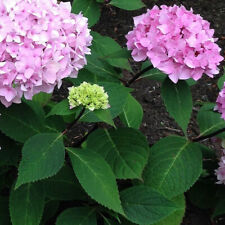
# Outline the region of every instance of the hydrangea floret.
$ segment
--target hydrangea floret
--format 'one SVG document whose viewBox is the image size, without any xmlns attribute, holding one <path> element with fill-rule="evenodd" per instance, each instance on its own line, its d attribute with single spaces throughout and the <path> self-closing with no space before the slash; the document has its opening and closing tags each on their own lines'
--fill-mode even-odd
<svg viewBox="0 0 225 225">
<path fill-rule="evenodd" d="M 188 10 L 183 6 L 178 7 L 177 5 L 171 6 L 162 5 L 161 7 L 155 6 L 146 13 L 136 17 L 134 17 L 134 29 L 126 35 L 128 49 L 132 51 L 132 56 L 135 61 L 143 61 L 148 58 L 153 65 L 154 66 L 169 76 L 170 79 L 175 83 L 177 83 L 179 79 L 184 80 L 191 78 L 197 80 L 201 78 L 204 73 L 210 77 L 213 77 L 214 75 L 219 73 L 218 65 L 224 59 L 220 54 L 220 50 L 221 50 L 215 42 L 217 39 L 213 38 L 214 30 L 210 28 L 210 23 L 202 18 L 199 14 L 194 14 L 192 10 Z"/>
<path fill-rule="evenodd" d="M 95 84 L 91 84 L 86 82 L 83 82 L 80 86 L 76 87 L 70 87 L 69 90 L 69 94 L 68 98 L 70 107 L 71 109 L 80 105 L 90 110 L 91 111 L 98 109 L 106 109 L 110 107 L 109 105 L 108 94 L 105 92 L 103 87 Z"/>
<path fill-rule="evenodd" d="M 217 110 L 218 110 L 219 113 L 221 113 L 221 117 L 225 120 L 225 82 L 224 85 L 221 91 L 220 91 L 216 101 L 216 105 L 214 109 Z"/>
<path fill-rule="evenodd" d="M 223 150 L 223 154 L 221 158 L 220 157 L 219 165 L 218 169 L 215 170 L 215 173 L 217 177 L 218 182 L 216 183 L 221 184 L 225 184 L 225 150 Z"/>
<path fill-rule="evenodd" d="M 20 103 L 23 95 L 28 100 L 32 99 L 33 95 L 42 91 L 44 92 L 51 93 L 57 84 L 59 88 L 64 77 L 76 77 L 78 72 L 86 63 L 85 54 L 90 54 L 90 49 L 87 47 L 91 45 L 92 38 L 88 28 L 87 19 L 81 14 L 76 15 L 71 13 L 71 6 L 69 2 L 65 3 L 60 1 L 59 5 L 56 0 L 0 0 L 0 14 L 1 18 L 0 23 L 0 102 L 7 107 L 14 103 Z"/>
</svg>

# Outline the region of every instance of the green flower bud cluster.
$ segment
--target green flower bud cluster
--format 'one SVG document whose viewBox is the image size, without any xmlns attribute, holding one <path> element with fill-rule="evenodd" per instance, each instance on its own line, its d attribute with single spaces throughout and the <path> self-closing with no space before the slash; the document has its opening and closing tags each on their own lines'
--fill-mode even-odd
<svg viewBox="0 0 225 225">
<path fill-rule="evenodd" d="M 86 82 L 83 82 L 80 86 L 76 87 L 73 87 L 69 88 L 69 95 L 68 97 L 70 108 L 73 108 L 81 105 L 82 106 L 92 111 L 96 109 L 105 109 L 109 108 L 108 94 L 104 91 L 104 88 L 98 85 L 94 84 L 93 85 Z"/>
</svg>

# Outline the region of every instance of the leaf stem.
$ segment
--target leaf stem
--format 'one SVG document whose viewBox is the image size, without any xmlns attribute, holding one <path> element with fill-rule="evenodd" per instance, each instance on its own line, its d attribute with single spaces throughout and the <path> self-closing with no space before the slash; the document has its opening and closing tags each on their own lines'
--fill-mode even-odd
<svg viewBox="0 0 225 225">
<path fill-rule="evenodd" d="M 66 129 L 62 132 L 62 135 L 65 135 L 68 131 L 69 130 L 75 125 L 84 113 L 85 111 L 85 107 L 83 107 L 76 119 L 75 119 L 73 123 L 69 124 Z"/>
<path fill-rule="evenodd" d="M 127 82 L 126 87 L 128 87 L 134 82 L 142 75 L 146 72 L 154 68 L 153 65 L 151 65 L 142 70 L 140 72 L 135 75 Z"/>
<path fill-rule="evenodd" d="M 210 134 L 203 136 L 200 135 L 192 139 L 193 142 L 197 142 L 210 138 L 215 136 L 223 132 L 225 132 L 225 128 L 221 128 L 223 129 L 220 129 Z"/>
</svg>

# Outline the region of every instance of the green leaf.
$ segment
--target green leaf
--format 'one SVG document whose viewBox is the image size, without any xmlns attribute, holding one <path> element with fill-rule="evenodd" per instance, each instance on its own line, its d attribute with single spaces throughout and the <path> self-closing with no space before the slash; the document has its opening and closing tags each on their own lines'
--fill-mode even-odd
<svg viewBox="0 0 225 225">
<path fill-rule="evenodd" d="M 48 117 L 52 115 L 60 115 L 64 116 L 67 115 L 72 115 L 78 113 L 79 110 L 80 112 L 80 108 L 79 107 L 73 108 L 75 109 L 70 109 L 70 108 L 69 104 L 68 99 L 65 99 L 55 105 L 53 107 L 49 113 L 48 113 L 47 117 Z M 74 118 L 75 120 L 75 115 Z"/>
<path fill-rule="evenodd" d="M 179 195 L 171 200 L 175 205 L 177 208 L 177 210 L 173 213 L 161 221 L 157 223 L 153 224 L 156 225 L 180 225 L 183 219 L 185 212 L 185 199 L 184 195 Z"/>
<path fill-rule="evenodd" d="M 222 198 L 217 199 L 216 205 L 214 211 L 212 215 L 212 218 L 217 218 L 215 217 L 221 216 L 225 214 L 225 199 L 224 197 Z"/>
<path fill-rule="evenodd" d="M 0 125 L 0 130 L 5 134 L 11 138 L 19 142 L 24 142 L 30 137 L 43 131 L 43 123 L 42 121 L 30 107 L 25 104 L 21 104 L 17 105 L 13 105 L 8 108 L 3 107 L 5 106 L 0 105 L 0 113 L 1 111 L 0 121 L 1 127 Z"/>
<path fill-rule="evenodd" d="M 155 68 L 154 68 L 152 69 L 151 69 L 145 72 L 140 78 L 147 78 L 151 80 L 155 80 L 161 82 L 163 82 L 166 78 L 168 76 L 159 70 Z M 148 59 L 147 62 L 146 60 L 143 64 L 142 62 L 142 67 L 141 69 L 143 70 L 152 64 L 149 61 Z"/>
<path fill-rule="evenodd" d="M 45 126 L 47 130 L 46 131 L 51 133 L 55 133 L 62 132 L 66 127 L 66 125 L 62 117 L 61 116 L 53 115 L 51 117 L 47 117 L 45 120 Z"/>
<path fill-rule="evenodd" d="M 8 206 L 9 204 L 8 199 L 9 198 L 5 197 L 0 196 L 0 225 L 10 225 L 11 223 L 10 224 L 9 210 Z"/>
<path fill-rule="evenodd" d="M 176 136 L 170 136 L 160 140 L 150 149 L 149 160 L 143 175 L 145 184 L 155 189 L 170 199 L 171 198 L 179 195 L 186 191 L 193 185 L 200 175 L 202 170 L 202 158 L 201 151 L 197 145 L 188 141 L 184 138 Z"/>
<path fill-rule="evenodd" d="M 99 203 L 116 212 L 123 214 L 123 209 L 122 209 L 115 177 L 110 167 L 101 156 L 93 152 L 86 149 L 82 150 L 77 149 L 67 148 L 72 164 L 75 173 L 80 183 L 89 196 L 91 197 Z"/>
<path fill-rule="evenodd" d="M 102 86 L 103 86 L 109 97 L 109 103 L 110 107 L 109 110 L 111 114 L 112 118 L 114 118 L 120 114 L 123 110 L 124 105 L 128 96 L 130 89 L 126 88 L 123 86 L 118 84 L 107 82 L 102 82 L 98 84 Z M 96 116 L 94 112 L 90 111 L 86 111 L 83 116 L 82 116 L 80 121 L 89 122 L 101 122 L 101 120 Z"/>
<path fill-rule="evenodd" d="M 168 76 L 168 75 L 159 70 L 155 68 L 154 68 L 152 69 L 151 69 L 145 72 L 140 78 L 147 78 L 151 80 L 154 80 L 159 82 L 163 82 Z M 141 68 L 142 70 L 146 68 L 151 65 L 152 65 L 149 60 L 146 60 L 146 61 L 142 63 L 142 67 Z M 197 82 L 191 78 L 189 79 L 186 80 L 186 81 L 189 86 L 192 86 L 196 84 Z"/>
<path fill-rule="evenodd" d="M 162 85 L 161 94 L 168 112 L 175 120 L 180 126 L 185 134 L 186 134 L 187 127 L 191 116 L 192 108 L 192 98 L 190 88 L 188 84 L 184 81 L 180 81 L 176 84 L 174 84 L 168 77 L 163 83 Z"/>
<path fill-rule="evenodd" d="M 59 205 L 59 201 L 52 200 L 48 200 L 45 205 L 45 206 L 41 222 L 40 224 L 43 225 L 47 224 L 47 221 L 56 215 L 57 212 L 60 204 Z"/>
<path fill-rule="evenodd" d="M 216 161 L 216 152 L 215 150 L 208 147 L 200 143 L 196 143 L 194 144 L 199 145 L 199 149 L 201 149 L 202 155 L 204 159 L 209 159 L 213 160 L 212 159 Z"/>
<path fill-rule="evenodd" d="M 207 104 L 205 104 L 200 110 L 198 113 L 197 117 L 197 121 L 200 129 L 201 134 L 200 134 L 201 136 L 206 135 L 207 135 L 225 127 L 225 121 L 221 118 L 221 114 L 217 113 L 219 112 L 214 111 L 214 108 L 215 104 L 211 103 Z M 223 136 L 224 138 L 224 132 L 221 135 L 220 133 L 221 138 Z"/>
<path fill-rule="evenodd" d="M 0 148 L 1 146 L 0 155 L 0 166 L 17 166 L 18 161 L 19 163 L 20 153 L 20 147 L 19 149 L 15 142 L 4 135 L 0 133 L 0 141 L 1 139 Z"/>
<path fill-rule="evenodd" d="M 223 67 L 224 72 L 222 76 L 218 79 L 217 85 L 220 90 L 223 88 L 225 80 L 225 67 Z"/>
<path fill-rule="evenodd" d="M 23 147 L 22 152 L 22 159 L 19 166 L 18 177 L 16 184 L 16 189 L 23 184 L 36 181 L 53 176 L 60 170 L 63 165 L 64 161 L 64 154 L 65 156 L 64 146 L 61 134 L 53 133 L 44 133 L 42 134 L 38 134 L 32 137 L 26 141 Z"/>
<path fill-rule="evenodd" d="M 213 182 L 209 179 L 200 179 L 199 181 L 195 183 L 192 188 L 188 191 L 187 195 L 192 204 L 200 208 L 205 209 L 212 209 L 217 201 L 216 196 L 217 188 L 217 184 L 214 183 L 214 179 Z"/>
<path fill-rule="evenodd" d="M 57 219 L 56 224 L 57 225 L 97 225 L 95 210 L 96 209 L 84 207 L 73 207 L 75 208 L 71 208 L 67 209 L 60 214 Z"/>
<path fill-rule="evenodd" d="M 30 107 L 42 123 L 44 123 L 45 117 L 45 112 L 42 105 L 38 102 L 36 101 L 32 101 L 24 99 L 23 98 L 23 102 Z"/>
<path fill-rule="evenodd" d="M 93 50 L 99 54 L 100 58 L 108 62 L 111 66 L 122 68 L 131 71 L 131 69 L 130 65 L 128 61 L 128 58 L 126 54 L 124 54 L 125 49 L 122 49 L 121 47 L 116 41 L 109 37 L 100 35 L 100 34 L 96 32 L 92 32 L 93 39 L 92 48 Z M 116 57 L 113 58 L 112 55 L 114 55 L 116 52 Z"/>
<path fill-rule="evenodd" d="M 122 9 L 129 10 L 135 10 L 145 7 L 144 3 L 140 0 L 129 0 L 129 4 L 127 1 L 128 0 L 111 0 L 110 3 L 112 5 Z"/>
<path fill-rule="evenodd" d="M 188 79 L 186 81 L 189 86 L 192 86 L 196 84 L 198 82 L 191 78 Z"/>
<path fill-rule="evenodd" d="M 43 92 L 41 92 L 33 96 L 32 101 L 36 102 L 43 106 L 44 106 L 50 101 L 52 94 L 50 94 Z"/>
<path fill-rule="evenodd" d="M 137 178 L 141 179 L 142 172 L 147 162 L 148 154 L 149 150 L 148 143 L 144 135 L 140 131 L 130 128 L 119 128 L 115 130 L 114 129 L 108 130 L 104 129 L 99 129 L 94 132 L 88 136 L 86 143 L 87 148 L 98 153 L 108 162 L 111 167 L 117 178 L 122 179 L 130 179 Z"/>
<path fill-rule="evenodd" d="M 73 170 L 68 166 L 64 166 L 55 176 L 45 180 L 43 181 L 46 193 L 46 196 L 51 199 L 58 200 L 82 200 L 86 198 L 86 195 L 83 190 L 75 176 Z"/>
<path fill-rule="evenodd" d="M 123 123 L 128 127 L 139 129 L 140 126 L 142 122 L 143 116 L 143 111 L 142 107 L 139 103 L 133 96 L 129 94 L 127 100 L 126 104 L 124 106 L 122 114 L 120 114 L 120 118 Z"/>
<path fill-rule="evenodd" d="M 168 200 L 157 192 L 146 186 L 138 185 L 140 186 L 134 186 L 125 190 L 121 192 L 121 199 L 124 210 L 128 220 L 137 224 L 144 225 L 149 224 L 147 225 L 153 224 L 161 220 L 175 211 L 176 207 L 175 206 L 172 202 Z"/>
<path fill-rule="evenodd" d="M 112 126 L 115 127 L 115 126 L 110 110 L 106 109 L 108 110 L 95 110 L 94 113 L 101 121 L 107 123 Z"/>
<path fill-rule="evenodd" d="M 99 59 L 98 54 L 93 51 L 92 50 L 92 54 L 87 56 L 86 56 L 88 64 L 85 67 L 85 69 L 96 75 L 101 77 L 102 78 L 106 79 L 111 82 L 112 80 L 112 82 L 116 80 L 120 77 L 113 67 L 103 60 Z"/>
<path fill-rule="evenodd" d="M 10 196 L 10 212 L 11 220 L 13 225 L 39 225 L 43 213 L 44 205 L 44 200 L 45 196 L 44 194 L 44 190 L 41 184 L 26 184 L 16 190 L 12 189 Z"/>
<path fill-rule="evenodd" d="M 151 80 L 155 80 L 161 82 L 163 82 L 166 78 L 168 76 L 159 70 L 154 68 L 150 70 L 149 70 L 142 75 L 141 78 L 147 78 Z"/>
<path fill-rule="evenodd" d="M 98 3 L 94 0 L 74 0 L 72 6 L 72 13 L 79 14 L 81 11 L 83 15 L 88 18 L 88 23 L 89 27 L 90 27 L 97 23 L 100 17 L 100 4 Z"/>
<path fill-rule="evenodd" d="M 102 82 L 111 82 L 120 84 L 120 81 L 116 78 L 111 79 L 107 79 L 107 75 L 106 77 L 99 76 L 85 69 L 82 69 L 79 73 L 77 78 L 66 78 L 76 86 L 79 86 L 83 81 L 94 84 L 98 84 Z"/>
</svg>

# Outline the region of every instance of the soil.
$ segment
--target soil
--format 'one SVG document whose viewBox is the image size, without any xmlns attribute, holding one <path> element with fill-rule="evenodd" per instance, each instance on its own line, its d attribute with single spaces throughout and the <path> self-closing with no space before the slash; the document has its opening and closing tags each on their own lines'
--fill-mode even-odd
<svg viewBox="0 0 225 225">
<path fill-rule="evenodd" d="M 167 112 L 160 96 L 160 83 L 146 79 L 144 80 L 139 80 L 130 86 L 134 89 L 133 96 L 139 101 L 143 108 L 144 112 L 144 116 L 141 130 L 147 137 L 150 145 L 154 144 L 158 139 L 172 134 L 183 135 L 181 130 Z M 199 14 L 211 23 L 211 28 L 215 29 L 215 37 L 219 38 L 218 43 L 222 49 L 221 54 L 225 57 L 225 25 L 224 21 L 225 15 L 225 0 L 146 0 L 142 0 L 148 8 L 152 8 L 155 4 L 160 5 L 164 4 L 167 5 L 182 4 L 188 9 L 193 8 L 194 12 Z M 113 7 L 109 5 L 105 5 L 102 9 L 101 17 L 99 23 L 94 26 L 94 30 L 100 33 L 111 37 L 118 42 L 121 46 L 126 47 L 126 42 L 125 35 L 133 28 L 133 17 L 145 12 L 146 12 L 146 8 L 134 11 L 126 11 Z M 213 79 L 204 76 L 192 89 L 193 99 L 194 102 L 201 101 L 208 101 L 215 102 L 218 93 L 218 89 L 216 83 L 219 76 Z M 182 225 L 225 225 L 225 219 L 220 218 L 214 223 L 211 222 L 209 212 L 196 208 L 188 202 L 187 206 L 186 215 L 183 221 Z M 193 111 L 192 119 L 189 125 L 188 135 L 192 137 L 198 135 L 199 131 L 196 122 L 197 107 L 195 107 Z M 140 64 L 131 61 L 132 68 L 135 73 L 140 71 Z M 124 78 L 129 79 L 133 75 L 124 70 Z M 221 73 L 223 73 L 223 69 L 221 69 Z"/>
</svg>

